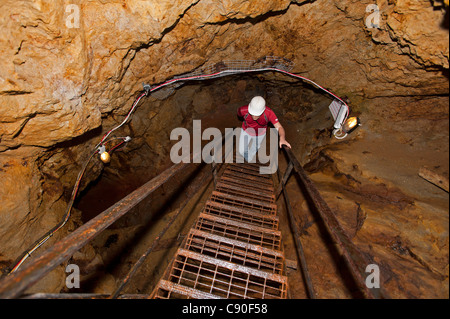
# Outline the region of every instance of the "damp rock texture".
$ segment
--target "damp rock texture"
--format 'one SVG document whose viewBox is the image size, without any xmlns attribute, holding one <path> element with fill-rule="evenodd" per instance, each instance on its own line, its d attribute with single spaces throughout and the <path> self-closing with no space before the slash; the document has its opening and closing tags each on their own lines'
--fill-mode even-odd
<svg viewBox="0 0 450 319">
<path fill-rule="evenodd" d="M 79 171 L 103 135 L 124 119 L 137 95 L 142 91 L 142 83 L 153 85 L 194 70 L 228 60 L 257 60 L 265 56 L 278 56 L 291 60 L 294 65 L 292 72 L 309 78 L 340 96 L 348 96 L 354 111 L 362 115 L 367 124 L 357 137 L 362 145 L 374 138 L 381 146 L 385 140 L 399 142 L 415 163 L 427 164 L 427 156 L 420 162 L 418 153 L 405 148 L 416 147 L 421 151 L 439 150 L 437 169 L 448 175 L 448 149 L 441 145 L 448 137 L 448 127 L 437 130 L 448 121 L 448 82 L 449 55 L 448 6 L 445 1 L 380 0 L 250 1 L 235 0 L 89 1 L 21 1 L 3 0 L 0 5 L 0 144 L 0 236 L 3 240 L 0 249 L 0 265 L 4 271 L 29 245 L 59 222 L 63 216 Z M 134 139 L 120 156 L 116 156 L 107 168 L 94 159 L 80 186 L 80 192 L 105 172 L 119 178 L 126 170 L 130 175 L 146 171 L 149 178 L 168 166 L 170 130 L 179 126 L 190 127 L 194 118 L 201 118 L 221 105 L 248 103 L 250 81 L 233 78 L 233 83 L 217 88 L 197 86 L 178 89 L 176 93 L 145 98 L 130 121 L 118 134 L 129 135 Z M 312 122 L 316 100 L 293 103 L 278 95 L 265 92 L 287 123 Z M 375 167 L 385 167 L 384 158 L 367 155 L 372 153 L 355 154 L 348 143 L 334 153 L 332 147 L 328 156 L 357 162 L 360 155 L 367 159 L 367 174 L 362 164 L 358 166 L 365 178 L 380 173 Z M 315 137 L 316 145 L 303 140 L 298 143 L 298 156 L 306 163 L 309 156 L 330 141 Z M 448 280 L 448 246 L 443 269 L 424 256 L 414 259 Z M 69 224 L 49 241 L 48 245 L 81 224 L 80 212 L 74 208 Z M 404 179 L 390 179 L 404 193 L 421 193 L 411 188 L 409 172 Z M 47 291 L 60 291 L 64 281 L 56 275 L 44 285 Z M 416 290 L 410 295 L 397 291 L 396 297 L 428 297 L 431 289 Z M 398 172 L 389 164 L 377 185 Z M 277 89 L 276 80 L 286 86 L 286 78 L 274 76 L 266 88 Z M 296 127 L 290 133 L 290 141 L 303 138 Z M 403 158 L 404 154 L 391 143 L 394 158 Z M 404 246 L 404 227 L 398 230 Z M 448 239 L 448 227 L 443 227 L 442 234 Z M 340 152 L 349 152 L 354 155 L 346 158 Z M 361 205 L 365 212 L 371 211 L 372 207 Z M 328 117 L 327 127 L 332 127 L 332 120 Z M 433 241 L 433 236 L 419 239 Z M 398 126 L 386 123 L 387 118 Z M 411 250 L 418 257 L 414 246 Z"/>
</svg>

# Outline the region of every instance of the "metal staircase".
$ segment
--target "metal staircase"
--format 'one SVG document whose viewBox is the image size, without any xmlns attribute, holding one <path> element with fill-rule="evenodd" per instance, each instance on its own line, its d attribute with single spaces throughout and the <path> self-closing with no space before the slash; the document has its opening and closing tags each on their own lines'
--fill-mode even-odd
<svg viewBox="0 0 450 319">
<path fill-rule="evenodd" d="M 168 268 L 150 296 L 155 299 L 226 298 L 273 298 L 282 299 L 287 297 L 288 282 L 284 272 L 284 256 L 277 212 L 272 176 L 259 174 L 260 164 L 226 164 L 225 169 L 209 199 L 206 203 L 198 218 L 175 255 Z"/>
</svg>

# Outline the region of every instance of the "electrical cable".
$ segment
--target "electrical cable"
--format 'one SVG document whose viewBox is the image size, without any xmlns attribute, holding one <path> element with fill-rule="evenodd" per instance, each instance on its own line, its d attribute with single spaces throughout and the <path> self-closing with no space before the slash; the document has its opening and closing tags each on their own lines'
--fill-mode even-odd
<svg viewBox="0 0 450 319">
<path fill-rule="evenodd" d="M 78 175 L 75 185 L 72 192 L 70 201 L 66 209 L 65 213 L 64 218 L 61 222 L 35 242 L 30 249 L 23 253 L 16 264 L 9 273 L 10 274 L 16 271 L 23 263 L 28 257 L 30 257 L 33 252 L 40 247 L 49 239 L 60 229 L 66 224 L 69 219 L 71 212 L 72 207 L 78 191 L 81 180 L 89 163 L 94 155 L 99 151 L 95 150 L 86 161 Z"/>
<path fill-rule="evenodd" d="M 119 128 L 125 124 L 128 120 L 138 104 L 142 97 L 148 94 L 147 91 L 145 91 L 137 98 L 133 104 L 133 105 L 125 119 L 122 122 L 122 123 L 112 129 L 105 134 L 102 139 L 97 145 L 95 148 L 97 148 L 101 145 L 102 145 L 104 141 L 111 133 Z"/>
<path fill-rule="evenodd" d="M 333 136 L 337 139 L 344 139 L 348 134 L 342 130 L 342 128 L 338 129 L 333 130 Z"/>
<path fill-rule="evenodd" d="M 304 80 L 312 84 L 318 88 L 329 94 L 340 101 L 346 108 L 346 116 L 343 121 L 348 117 L 349 113 L 349 107 L 345 101 L 344 101 L 336 95 L 321 86 L 313 81 L 307 78 L 278 68 L 269 67 L 267 68 L 252 69 L 242 70 L 225 70 L 210 74 L 204 75 L 198 75 L 178 78 L 167 81 L 150 89 L 150 92 L 152 92 L 163 87 L 180 81 L 197 80 L 213 77 L 217 77 L 223 74 L 229 73 L 234 74 L 241 73 L 245 73 L 269 71 L 280 72 L 293 77 Z"/>
<path fill-rule="evenodd" d="M 349 114 L 349 107 L 341 98 L 309 79 L 305 77 L 274 67 L 268 67 L 266 68 L 235 70 L 225 70 L 209 74 L 189 76 L 172 79 L 165 82 L 152 88 L 148 85 L 144 85 L 144 92 L 138 96 L 124 120 L 118 125 L 106 133 L 101 140 L 95 147 L 93 152 L 83 166 L 79 174 L 72 192 L 71 199 L 67 207 L 64 219 L 57 225 L 38 240 L 31 248 L 21 255 L 19 260 L 12 269 L 9 274 L 15 272 L 34 251 L 40 247 L 60 229 L 66 224 L 69 218 L 72 207 L 76 197 L 81 180 L 89 163 L 94 155 L 100 151 L 98 150 L 113 139 L 122 139 L 124 140 L 110 149 L 110 153 L 123 144 L 128 142 L 132 139 L 128 136 L 124 138 L 112 138 L 106 141 L 110 134 L 118 129 L 128 121 L 142 98 L 157 90 L 169 85 L 182 81 L 198 80 L 241 73 L 252 73 L 269 71 L 280 72 L 285 74 L 308 82 L 339 100 L 346 108 L 346 115 L 343 122 L 345 121 Z"/>
<path fill-rule="evenodd" d="M 125 141 L 123 141 L 117 144 L 113 147 L 110 149 L 109 153 L 111 153 L 116 149 L 123 144 L 125 144 Z"/>
<path fill-rule="evenodd" d="M 102 143 L 103 146 L 107 145 L 109 143 L 114 140 L 121 140 L 121 142 L 112 147 L 109 151 L 110 153 L 120 145 L 126 143 L 132 139 L 128 137 L 128 136 L 126 137 L 113 137 Z"/>
</svg>

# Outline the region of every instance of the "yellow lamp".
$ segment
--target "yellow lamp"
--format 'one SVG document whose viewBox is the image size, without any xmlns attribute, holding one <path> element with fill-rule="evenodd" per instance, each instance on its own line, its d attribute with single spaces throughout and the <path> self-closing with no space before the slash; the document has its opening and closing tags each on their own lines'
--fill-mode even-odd
<svg viewBox="0 0 450 319">
<path fill-rule="evenodd" d="M 109 163 L 111 158 L 110 159 L 110 154 L 107 152 L 105 151 L 101 153 L 100 156 L 101 161 L 105 163 Z"/>
<path fill-rule="evenodd" d="M 350 133 L 356 129 L 357 127 L 361 125 L 360 120 L 358 117 L 349 117 L 345 122 L 342 128 L 342 130 L 346 133 Z"/>
</svg>

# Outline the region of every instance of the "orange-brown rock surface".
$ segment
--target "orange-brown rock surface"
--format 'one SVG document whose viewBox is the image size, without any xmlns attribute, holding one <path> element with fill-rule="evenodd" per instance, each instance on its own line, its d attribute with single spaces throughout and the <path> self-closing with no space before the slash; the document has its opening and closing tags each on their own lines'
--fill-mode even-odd
<svg viewBox="0 0 450 319">
<path fill-rule="evenodd" d="M 362 114 L 367 126 L 358 137 L 358 151 L 376 152 L 362 149 L 363 143 L 383 144 L 383 132 L 390 131 L 406 151 L 401 153 L 395 145 L 390 145 L 394 158 L 403 160 L 406 152 L 414 163 L 428 164 L 418 153 L 439 149 L 439 164 L 444 174 L 449 149 L 441 145 L 448 137 L 448 129 L 429 129 L 430 125 L 448 123 L 448 90 L 449 34 L 444 5 L 441 1 L 383 0 L 374 1 L 338 0 L 295 1 L 187 0 L 165 1 L 112 0 L 98 1 L 19 1 L 5 0 L 0 3 L 0 139 L 0 236 L 3 240 L 0 250 L 0 265 L 6 266 L 41 235 L 61 219 L 81 165 L 105 132 L 123 120 L 143 83 L 156 84 L 181 74 L 225 60 L 255 60 L 267 55 L 284 57 L 294 62 L 293 72 L 309 78 L 340 95 L 349 97 L 354 110 Z M 245 102 L 235 93 L 252 89 L 244 82 L 225 85 L 220 89 L 195 87 L 194 91 L 183 88 L 163 101 L 152 97 L 145 100 L 123 132 L 135 138 L 128 151 L 140 149 L 129 163 L 125 155 L 115 159 L 107 170 L 113 175 L 130 166 L 141 170 L 152 164 L 153 174 L 166 166 L 170 129 L 179 126 L 188 126 L 192 118 L 200 117 L 212 110 L 205 101 L 213 101 L 220 95 L 219 104 Z M 410 188 L 410 172 L 403 174 L 405 180 L 388 178 L 398 172 L 390 165 L 382 171 L 384 157 L 356 154 L 346 158 L 341 152 L 352 152 L 352 147 L 345 145 L 328 156 L 342 159 L 341 171 L 347 172 L 360 155 L 368 160 L 357 169 L 368 182 L 396 187 L 414 198 L 420 190 Z M 430 203 L 402 211 L 404 218 L 395 222 L 406 223 L 408 211 L 424 224 L 432 235 L 408 240 L 436 242 L 435 230 L 448 241 L 448 227 L 435 226 L 446 221 L 445 216 L 427 220 L 424 213 Z M 448 247 L 437 242 L 439 263 L 434 265 L 429 255 L 420 257 L 436 276 L 443 276 L 448 285 Z M 306 102 L 277 107 L 287 121 L 298 122 L 315 106 Z M 405 294 L 396 290 L 396 297 L 435 297 L 430 288 Z M 97 163 L 82 184 L 82 189 L 99 176 L 103 168 Z M 378 29 L 367 27 L 375 12 L 367 7 L 377 4 L 380 16 Z M 71 222 L 53 241 L 80 224 L 79 212 L 75 211 Z M 306 164 L 313 141 L 296 154 Z M 408 238 L 407 227 L 399 227 L 398 235 Z M 383 121 L 391 118 L 398 126 L 395 130 Z M 57 279 L 51 289 L 58 290 L 63 283 Z M 375 208 L 363 204 L 361 209 L 371 213 Z M 315 179 L 320 183 L 326 174 L 318 172 Z M 381 211 L 373 217 L 382 224 Z M 406 148 L 410 144 L 419 148 L 417 152 Z M 377 232 L 374 227 L 360 237 Z M 429 209 L 445 210 L 445 202 L 439 207 Z M 424 252 L 428 244 L 418 245 Z M 324 187 L 329 198 L 334 194 Z M 382 180 L 374 182 L 375 175 Z M 276 76 L 274 80 L 287 80 Z"/>
</svg>

